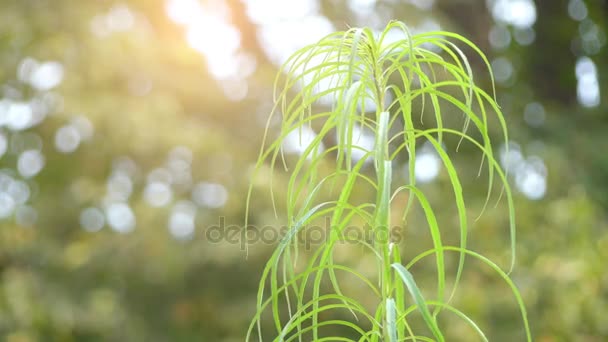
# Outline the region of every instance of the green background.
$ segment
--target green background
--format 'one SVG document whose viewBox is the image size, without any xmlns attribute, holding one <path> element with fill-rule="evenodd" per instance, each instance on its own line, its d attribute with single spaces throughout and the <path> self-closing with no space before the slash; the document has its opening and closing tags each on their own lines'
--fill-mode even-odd
<svg viewBox="0 0 608 342">
<path fill-rule="evenodd" d="M 165 1 L 1 0 L 0 9 L 0 147 L 5 146 L 0 161 L 0 339 L 13 342 L 40 341 L 242 341 L 255 306 L 258 278 L 274 244 L 257 240 L 246 253 L 239 242 L 209 234 L 222 221 L 227 228 L 241 228 L 245 219 L 245 199 L 248 185 L 254 181 L 254 200 L 249 220 L 254 227 L 282 227 L 282 193 L 287 175 L 278 168 L 273 180 L 278 217 L 273 214 L 268 168 L 252 181 L 251 177 L 272 103 L 272 84 L 280 59 L 305 42 L 313 42 L 326 25 L 338 31 L 357 25 L 379 29 L 391 19 L 402 20 L 415 31 L 441 28 L 467 36 L 488 55 L 497 78 L 498 101 L 508 120 L 514 164 L 511 179 L 515 192 L 518 232 L 518 257 L 513 279 L 522 292 L 536 341 L 608 341 L 608 191 L 608 92 L 608 57 L 605 46 L 608 3 L 600 0 L 428 1 L 296 1 L 282 9 L 284 18 L 266 19 L 250 10 L 254 6 L 271 11 L 273 2 L 228 0 L 201 1 L 207 13 L 239 32 L 240 39 L 231 51 L 244 59 L 231 77 L 218 76 L 226 41 L 210 20 L 202 25 L 208 44 L 198 50 L 189 44 L 187 26 L 171 20 Z M 523 326 L 508 288 L 483 266 L 470 261 L 455 304 L 478 321 L 493 342 L 522 340 Z M 505 201 L 489 209 L 471 228 L 470 247 L 508 266 L 509 248 Z M 485 180 L 476 178 L 479 156 L 465 148 L 453 156 L 464 172 L 471 219 L 477 216 L 484 200 Z M 449 197 L 442 196 L 450 185 L 442 169 L 425 187 L 445 227 L 455 224 L 456 216 Z M 417 215 L 404 232 L 400 247 L 405 251 L 430 244 Z M 347 249 L 339 257 L 374 275 L 374 266 L 359 249 Z M 470 340 L 472 332 L 457 322 L 443 321 L 449 340 Z M 472 59 L 478 82 L 489 90 L 489 76 L 480 60 Z M 431 262 L 415 269 L 421 288 L 433 273 Z M 290 25 L 303 22 L 308 30 L 289 31 Z M 353 287 L 350 293 L 362 299 L 370 294 Z M 278 33 L 286 45 L 269 44 Z M 301 12 L 303 2 L 313 4 L 310 12 Z M 214 58 L 199 50 L 220 52 Z M 359 198 L 374 198 L 363 190 Z"/>
</svg>

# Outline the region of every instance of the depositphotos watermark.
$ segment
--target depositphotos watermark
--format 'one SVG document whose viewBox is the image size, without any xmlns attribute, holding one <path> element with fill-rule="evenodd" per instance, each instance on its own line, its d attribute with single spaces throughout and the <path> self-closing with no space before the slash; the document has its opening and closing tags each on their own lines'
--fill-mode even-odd
<svg viewBox="0 0 608 342">
<path fill-rule="evenodd" d="M 238 225 L 226 224 L 225 217 L 219 217 L 219 222 L 208 227 L 205 231 L 205 237 L 208 242 L 217 244 L 217 243 L 238 244 L 243 251 L 247 245 L 259 243 L 268 244 L 276 244 L 286 239 L 295 240 L 298 244 L 303 245 L 305 249 L 309 249 L 313 246 L 319 245 L 324 243 L 330 239 L 331 234 L 338 234 L 335 239 L 337 243 L 350 243 L 357 244 L 363 242 L 370 244 L 378 242 L 388 242 L 397 243 L 401 242 L 403 227 L 397 226 L 393 226 L 388 229 L 371 229 L 370 225 L 356 226 L 348 226 L 340 228 L 339 233 L 337 229 L 331 229 L 330 219 L 326 217 L 326 222 L 325 226 L 317 225 L 305 225 L 296 230 L 294 227 L 284 226 L 279 227 L 268 225 L 264 226 L 248 225 L 247 229 Z"/>
</svg>

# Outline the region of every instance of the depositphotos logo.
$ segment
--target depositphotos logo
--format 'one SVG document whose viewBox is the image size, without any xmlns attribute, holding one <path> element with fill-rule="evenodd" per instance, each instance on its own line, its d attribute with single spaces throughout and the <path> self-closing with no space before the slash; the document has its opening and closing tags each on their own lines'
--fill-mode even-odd
<svg viewBox="0 0 608 342">
<path fill-rule="evenodd" d="M 378 242 L 388 242 L 397 243 L 401 242 L 403 227 L 397 226 L 390 227 L 390 230 L 382 229 L 371 229 L 370 225 L 356 226 L 348 226 L 341 228 L 339 233 L 334 229 L 330 229 L 330 219 L 326 218 L 325 226 L 317 225 L 308 225 L 301 227 L 296 231 L 293 227 L 283 226 L 263 226 L 249 225 L 245 230 L 243 226 L 226 224 L 225 217 L 219 217 L 219 223 L 208 227 L 205 232 L 205 237 L 208 242 L 215 244 L 225 243 L 239 245 L 243 251 L 247 245 L 262 243 L 265 244 L 276 244 L 286 239 L 295 240 L 307 250 L 314 246 L 321 245 L 330 239 L 330 234 L 340 234 L 336 238 L 336 243 L 345 243 L 358 244 L 362 242 L 370 244 Z"/>
</svg>

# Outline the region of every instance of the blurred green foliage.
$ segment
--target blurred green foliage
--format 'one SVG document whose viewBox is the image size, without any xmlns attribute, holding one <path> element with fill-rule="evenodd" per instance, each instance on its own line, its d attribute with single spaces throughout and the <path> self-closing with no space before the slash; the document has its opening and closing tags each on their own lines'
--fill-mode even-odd
<svg viewBox="0 0 608 342">
<path fill-rule="evenodd" d="M 272 98 L 272 79 L 278 70 L 275 54 L 264 45 L 264 24 L 251 18 L 248 3 L 235 0 L 201 2 L 224 7 L 229 23 L 242 33 L 238 50 L 255 60 L 255 68 L 244 77 L 246 95 L 235 98 L 235 90 L 216 77 L 213 62 L 188 45 L 186 28 L 168 18 L 165 1 L 133 1 L 3 0 L 0 4 L 0 147 L 6 145 L 0 161 L 0 339 L 14 341 L 241 341 L 255 307 L 256 281 L 273 244 L 258 242 L 249 246 L 248 258 L 240 243 L 218 242 L 208 232 L 224 218 L 227 228 L 243 225 L 246 187 L 253 180 L 257 194 L 250 219 L 251 225 L 279 227 L 286 223 L 274 216 L 268 192 L 270 171 L 252 180 L 249 175 L 258 152 Z M 337 28 L 366 25 L 381 27 L 392 18 L 424 30 L 436 25 L 465 35 L 487 52 L 500 79 L 497 94 L 519 154 L 511 156 L 545 166 L 544 178 L 512 177 L 524 189 L 517 195 L 518 261 L 513 277 L 527 302 L 532 328 L 537 341 L 603 341 L 608 339 L 608 220 L 608 166 L 606 130 L 608 63 L 606 48 L 607 1 L 535 1 L 533 23 L 507 20 L 494 1 L 316 1 L 318 13 Z M 478 321 L 493 341 L 513 341 L 524 334 L 516 307 L 503 283 L 480 265 L 470 262 L 456 304 Z M 470 247 L 508 265 L 507 218 L 501 204 L 489 209 L 475 224 Z M 456 158 L 471 177 L 464 185 L 472 194 L 471 219 L 477 216 L 484 200 L 485 180 L 476 178 L 479 162 L 465 147 Z M 455 213 L 444 194 L 447 184 L 444 172 L 427 185 L 437 208 L 446 208 L 439 219 L 447 225 L 455 223 Z M 407 227 L 402 249 L 419 248 L 429 239 L 415 221 Z M 357 264 L 359 270 L 374 269 L 358 250 L 345 248 L 336 258 Z M 272 182 L 279 208 L 287 175 L 278 169 Z M 448 336 L 466 341 L 470 331 L 446 321 Z M 170 183 L 171 196 L 148 187 L 160 179 Z M 77 143 L 58 133 L 65 127 L 78 131 Z M 599 103 L 587 106 L 594 84 L 598 86 Z M 428 262 L 413 269 L 422 277 L 433 270 Z M 526 192 L 526 184 L 537 186 L 536 197 Z M 347 289 L 361 298 L 362 288 Z M 48 84 L 60 72 L 60 84 Z M 47 74 L 35 74 L 45 64 Z M 365 188 L 357 196 L 371 196 Z"/>
</svg>

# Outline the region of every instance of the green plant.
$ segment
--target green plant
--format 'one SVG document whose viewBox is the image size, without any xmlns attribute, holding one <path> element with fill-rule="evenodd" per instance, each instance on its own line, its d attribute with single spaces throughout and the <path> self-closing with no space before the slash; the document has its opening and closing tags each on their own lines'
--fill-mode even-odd
<svg viewBox="0 0 608 342">
<path fill-rule="evenodd" d="M 273 335 L 275 341 L 350 341 L 345 336 L 332 336 L 330 326 L 349 329 L 359 337 L 358 341 L 445 341 L 437 319 L 442 312 L 454 314 L 470 325 L 483 340 L 487 340 L 481 328 L 468 316 L 450 304 L 462 275 L 466 257 L 475 258 L 491 267 L 512 289 L 522 314 L 527 340 L 531 338 L 522 298 L 507 273 L 489 259 L 467 248 L 468 220 L 459 174 L 443 146 L 444 136 L 455 136 L 459 142 L 468 142 L 480 150 L 487 169 L 487 205 L 496 178 L 500 181 L 509 209 L 512 260 L 511 270 L 515 259 L 515 230 L 512 198 L 506 176 L 495 158 L 489 132 L 489 113 L 494 112 L 504 140 L 508 141 L 506 123 L 494 98 L 475 85 L 466 54 L 450 40 L 458 41 L 477 53 L 489 68 L 486 56 L 471 42 L 457 33 L 435 32 L 411 35 L 404 23 L 392 22 L 377 36 L 368 28 L 355 28 L 332 34 L 296 52 L 284 65 L 275 82 L 276 110 L 283 114 L 281 134 L 262 149 L 257 166 L 258 172 L 268 160 L 272 171 L 280 160 L 288 168 L 282 152 L 283 142 L 288 136 L 309 126 L 315 128 L 317 134 L 293 165 L 286 190 L 288 231 L 266 264 L 259 286 L 257 310 L 246 337 Z M 460 242 L 457 247 L 444 244 L 435 213 L 425 194 L 416 183 L 415 173 L 416 155 L 420 140 L 427 141 L 441 159 L 449 177 L 459 220 Z M 400 191 L 409 193 L 408 202 L 402 215 L 404 222 L 413 204 L 417 202 L 425 215 L 433 245 L 429 250 L 418 255 L 403 266 L 399 245 L 390 242 L 391 202 Z M 346 228 L 354 222 L 370 227 L 377 238 L 371 244 L 364 240 L 357 241 L 375 255 L 378 262 L 377 285 L 352 267 L 334 262 L 333 253 Z M 305 266 L 298 266 L 298 235 L 323 217 L 330 217 L 329 237 L 309 255 Z M 425 299 L 410 270 L 412 265 L 429 256 L 434 256 L 436 269 L 436 294 L 432 300 Z M 376 310 L 370 310 L 354 298 L 344 294 L 339 281 L 344 272 L 360 280 L 378 298 Z M 393 160 L 406 152 L 408 157 L 409 184 L 393 186 Z M 430 106 L 436 123 L 430 128 L 415 127 L 413 106 Z M 444 111 L 449 106 L 465 114 L 464 127 L 459 130 L 444 126 Z M 451 292 L 446 290 L 446 253 L 457 253 L 458 263 Z M 356 203 L 352 199 L 355 187 L 372 187 L 377 196 L 373 202 Z M 353 143 L 361 128 L 373 131 L 375 138 L 373 149 L 368 150 Z M 414 330 L 408 321 L 417 312 L 428 328 L 429 338 Z M 312 108 L 319 100 L 329 96 L 334 99 L 331 110 L 316 112 Z M 275 331 L 263 334 L 260 322 L 268 311 Z M 349 318 L 325 319 L 330 311 L 349 311 Z M 325 173 L 320 165 L 331 156 L 335 158 L 332 171 Z M 333 198 L 324 198 L 322 188 L 341 188 Z M 387 35 L 393 31 L 401 32 L 403 38 L 387 44 Z M 363 169 L 367 161 L 373 161 L 375 171 L 371 177 Z M 372 101 L 376 114 L 366 115 L 365 106 Z M 322 150 L 323 142 L 335 136 L 334 145 Z M 475 134 L 466 133 L 471 124 L 475 129 Z M 246 205 L 249 211 L 251 187 Z"/>
</svg>

